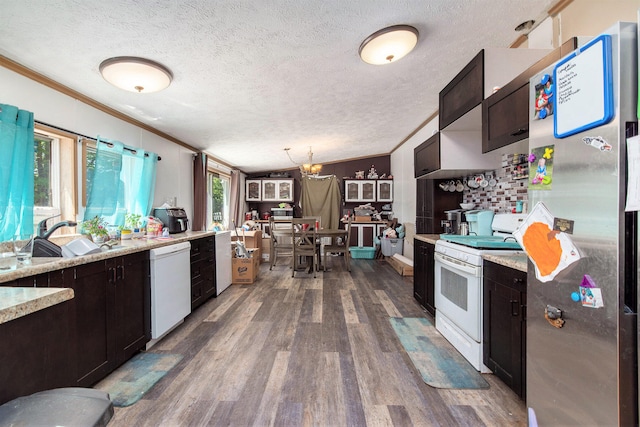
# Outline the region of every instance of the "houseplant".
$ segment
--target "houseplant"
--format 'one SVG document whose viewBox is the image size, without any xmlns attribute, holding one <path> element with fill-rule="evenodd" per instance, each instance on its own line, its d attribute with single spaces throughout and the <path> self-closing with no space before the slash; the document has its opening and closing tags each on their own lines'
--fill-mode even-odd
<svg viewBox="0 0 640 427">
<path fill-rule="evenodd" d="M 96 216 L 92 218 L 82 222 L 82 227 L 85 233 L 90 234 L 92 239 L 95 243 L 101 243 L 108 239 L 107 223 L 101 216 Z"/>
</svg>

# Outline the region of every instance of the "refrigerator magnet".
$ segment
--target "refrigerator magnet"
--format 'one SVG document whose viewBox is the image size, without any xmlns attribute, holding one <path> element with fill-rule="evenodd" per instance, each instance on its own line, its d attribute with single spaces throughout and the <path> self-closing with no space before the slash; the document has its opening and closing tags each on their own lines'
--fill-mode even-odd
<svg viewBox="0 0 640 427">
<path fill-rule="evenodd" d="M 580 301 L 582 306 L 592 308 L 599 308 L 604 306 L 602 299 L 602 294 L 600 288 L 590 288 L 581 286 L 579 287 Z"/>
<path fill-rule="evenodd" d="M 545 146 L 533 148 L 529 154 L 528 159 L 531 164 L 529 168 L 529 190 L 551 190 L 554 156 L 554 145 L 548 145 L 550 146 Z"/>
<path fill-rule="evenodd" d="M 581 257 L 569 234 L 553 229 L 554 217 L 542 202 L 538 202 L 527 217 L 513 234 L 528 256 L 535 268 L 536 278 L 542 282 L 552 281 L 559 273 L 581 258 Z"/>
</svg>

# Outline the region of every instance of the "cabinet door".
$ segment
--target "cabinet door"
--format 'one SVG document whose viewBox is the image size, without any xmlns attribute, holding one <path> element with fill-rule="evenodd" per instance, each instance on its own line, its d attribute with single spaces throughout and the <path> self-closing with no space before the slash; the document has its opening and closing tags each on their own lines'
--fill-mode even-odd
<svg viewBox="0 0 640 427">
<path fill-rule="evenodd" d="M 116 365 L 121 364 L 133 356 L 136 352 L 145 347 L 146 343 L 151 339 L 151 312 L 150 308 L 151 302 L 150 276 L 148 252 L 145 251 L 114 259 L 116 279 L 115 283 L 116 303 L 115 309 L 116 317 L 116 329 L 115 327 L 117 351 Z"/>
<path fill-rule="evenodd" d="M 418 240 L 414 240 L 414 297 L 431 315 L 435 316 L 434 272 L 434 245 Z"/>
<path fill-rule="evenodd" d="M 520 397 L 524 398 L 526 390 L 526 325 L 525 321 L 526 303 L 526 273 L 521 272 L 489 262 L 485 262 L 484 267 L 483 322 L 483 356 L 485 365 Z"/>
<path fill-rule="evenodd" d="M 529 137 L 529 83 L 528 81 L 510 93 L 503 92 L 505 88 L 483 101 L 482 106 L 483 109 L 482 114 L 483 120 L 482 129 L 483 133 L 482 144 L 482 152 L 485 153 L 511 144 Z"/>
<path fill-rule="evenodd" d="M 360 201 L 365 202 L 376 202 L 376 181 L 364 180 L 360 182 L 361 189 L 360 190 Z"/>
<path fill-rule="evenodd" d="M 278 201 L 278 182 L 274 180 L 262 180 L 262 201 Z"/>
<path fill-rule="evenodd" d="M 393 202 L 393 180 L 377 180 L 377 198 L 378 202 Z"/>
<path fill-rule="evenodd" d="M 359 181 L 353 180 L 345 180 L 345 202 L 356 202 L 360 201 L 360 186 Z"/>
<path fill-rule="evenodd" d="M 107 273 L 105 261 L 96 262 L 75 267 L 75 281 L 66 284 L 73 288 L 76 307 L 76 325 L 78 354 L 77 367 L 77 386 L 89 387 L 104 377 L 115 368 L 114 363 L 116 350 L 115 335 L 111 332 L 115 324 L 115 294 L 114 290 L 115 270 L 111 270 Z"/>
<path fill-rule="evenodd" d="M 246 188 L 245 201 L 262 201 L 262 184 L 261 180 L 246 180 Z"/>
<path fill-rule="evenodd" d="M 441 165 L 440 160 L 440 134 L 436 133 L 424 142 L 414 149 L 414 174 L 415 178 L 419 178 L 431 172 L 439 170 Z"/>
<path fill-rule="evenodd" d="M 426 243 L 419 240 L 414 240 L 414 278 L 413 276 L 414 284 L 414 298 L 424 307 L 425 303 L 426 281 L 426 260 L 423 256 L 423 247 Z"/>
<path fill-rule="evenodd" d="M 435 245 L 426 243 L 423 248 L 423 256 L 425 260 L 425 307 L 429 313 L 435 316 L 436 309 L 435 306 L 435 262 L 434 258 L 435 252 Z"/>
<path fill-rule="evenodd" d="M 484 50 L 481 50 L 454 78 L 439 94 L 439 129 L 444 129 L 456 120 L 481 103 L 484 98 Z"/>
<path fill-rule="evenodd" d="M 278 180 L 278 201 L 287 202 L 293 202 L 294 198 L 293 185 L 293 180 Z"/>
</svg>

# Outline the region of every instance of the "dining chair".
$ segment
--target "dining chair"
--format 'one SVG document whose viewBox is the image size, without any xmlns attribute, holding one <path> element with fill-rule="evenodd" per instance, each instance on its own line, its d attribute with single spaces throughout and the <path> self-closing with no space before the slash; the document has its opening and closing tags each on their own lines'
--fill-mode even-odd
<svg viewBox="0 0 640 427">
<path fill-rule="evenodd" d="M 315 218 L 293 218 L 291 224 L 291 233 L 293 237 L 293 249 L 292 274 L 293 278 L 296 270 L 300 264 L 300 259 L 304 256 L 308 264 L 311 259 L 311 266 L 315 278 L 318 265 L 318 260 L 319 256 L 317 248 L 317 240 L 315 222 Z"/>
<path fill-rule="evenodd" d="M 346 237 L 340 245 L 337 241 L 333 241 L 328 245 L 324 245 L 324 262 L 325 270 L 327 267 L 327 254 L 332 253 L 343 254 L 346 266 L 348 271 L 350 272 L 350 255 L 349 246 L 351 231 L 351 218 L 350 216 L 346 225 Z"/>
<path fill-rule="evenodd" d="M 269 258 L 270 266 L 270 271 L 276 264 L 278 254 L 292 256 L 293 246 L 292 242 L 293 242 L 291 231 L 291 222 L 277 222 L 270 216 L 269 222 L 270 244 Z"/>
</svg>

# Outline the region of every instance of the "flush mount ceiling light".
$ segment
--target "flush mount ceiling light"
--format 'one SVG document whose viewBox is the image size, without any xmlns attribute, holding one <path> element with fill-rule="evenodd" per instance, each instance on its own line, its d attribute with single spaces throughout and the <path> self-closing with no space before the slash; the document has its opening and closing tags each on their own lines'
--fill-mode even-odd
<svg viewBox="0 0 640 427">
<path fill-rule="evenodd" d="M 367 63 L 377 65 L 386 64 L 397 61 L 411 52 L 417 43 L 418 37 L 418 32 L 416 28 L 408 25 L 397 25 L 382 29 L 372 34 L 363 41 L 359 48 L 359 54 L 362 60 Z"/>
<path fill-rule="evenodd" d="M 144 58 L 123 56 L 111 58 L 104 61 L 100 64 L 99 69 L 104 79 L 115 86 L 128 91 L 142 93 L 148 93 L 160 91 L 168 87 L 172 80 L 173 76 L 170 70 L 161 64 Z"/>
<path fill-rule="evenodd" d="M 528 20 L 518 25 L 515 29 L 515 31 L 517 31 L 530 30 L 533 26 L 535 23 L 535 21 L 533 20 Z"/>
</svg>

